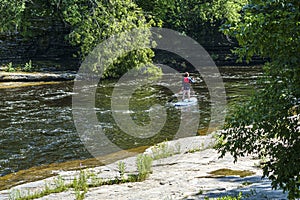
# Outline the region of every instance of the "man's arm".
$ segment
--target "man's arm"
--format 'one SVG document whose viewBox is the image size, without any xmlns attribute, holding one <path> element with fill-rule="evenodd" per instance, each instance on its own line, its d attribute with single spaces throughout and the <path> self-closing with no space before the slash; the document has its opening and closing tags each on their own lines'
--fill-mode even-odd
<svg viewBox="0 0 300 200">
<path fill-rule="evenodd" d="M 189 77 L 189 82 L 191 83 L 195 83 L 195 80 Z"/>
</svg>

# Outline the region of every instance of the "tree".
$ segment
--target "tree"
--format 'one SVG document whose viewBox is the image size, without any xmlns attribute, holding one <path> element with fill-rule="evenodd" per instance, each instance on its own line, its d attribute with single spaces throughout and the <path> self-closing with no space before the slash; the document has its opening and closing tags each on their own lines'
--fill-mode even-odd
<svg viewBox="0 0 300 200">
<path fill-rule="evenodd" d="M 206 1 L 192 0 L 154 0 L 150 1 L 146 0 L 136 0 L 136 3 L 142 8 L 145 13 L 154 17 L 157 21 L 161 21 L 165 28 L 169 28 L 188 35 L 189 36 L 198 41 L 202 39 L 201 31 L 204 29 L 213 29 L 213 24 L 206 21 L 202 11 Z"/>
<path fill-rule="evenodd" d="M 25 9 L 25 6 L 26 0 L 15 1 L 5 0 L 0 0 L 0 22 L 1 26 L 0 28 L 0 32 L 9 31 L 16 31 L 18 30 L 18 26 L 21 22 L 21 16 Z"/>
<path fill-rule="evenodd" d="M 145 29 L 157 24 L 151 19 L 146 19 L 141 9 L 136 4 L 129 0 L 113 0 L 109 1 L 103 0 L 67 0 L 63 1 L 57 0 L 35 0 L 31 1 L 27 0 L 23 0 L 19 2 L 14 1 L 1 0 L 0 15 L 0 21 L 3 25 L 1 31 L 17 31 L 24 35 L 30 36 L 35 31 L 30 31 L 32 19 L 36 17 L 41 17 L 49 15 L 57 15 L 70 29 L 67 39 L 71 44 L 80 48 L 79 56 L 82 60 L 100 43 L 112 36 L 123 32 L 138 28 Z M 146 64 L 151 64 L 154 53 L 149 47 L 145 49 L 138 49 L 128 53 L 120 58 L 116 59 L 113 64 L 106 66 L 102 76 L 106 77 L 118 77 L 125 73 L 127 70 L 135 68 L 137 69 Z M 159 72 L 159 70 L 152 65 L 151 72 Z M 143 39 L 145 42 L 149 42 L 149 35 Z M 7 14 L 9 11 L 10 15 Z"/>
<path fill-rule="evenodd" d="M 136 6 L 131 0 L 97 1 L 99 2 L 93 1 L 79 0 L 74 0 L 74 4 L 69 2 L 66 4 L 62 3 L 61 8 L 64 16 L 64 20 L 71 25 L 72 29 L 71 33 L 69 34 L 69 38 L 72 44 L 81 46 L 81 55 L 85 56 L 98 44 L 109 37 L 113 35 L 137 28 L 149 28 L 156 23 L 150 19 L 147 21 L 143 14 L 141 9 Z M 141 49 L 131 52 L 116 60 L 113 65 L 107 66 L 104 71 L 104 77 L 118 77 L 126 72 L 127 70 L 140 67 L 144 64 L 149 64 L 153 61 L 151 59 L 154 55 L 153 50 L 149 49 Z M 146 38 L 145 42 L 149 41 L 149 34 Z M 152 69 L 156 67 L 153 64 Z M 159 70 L 153 70 L 157 72 Z"/>
<path fill-rule="evenodd" d="M 273 188 L 281 188 L 289 193 L 288 197 L 292 199 L 300 197 L 300 102 L 300 30 L 300 2 L 297 0 L 249 0 L 240 10 L 236 10 L 239 17 L 233 20 L 228 18 L 221 28 L 224 33 L 236 38 L 239 43 L 240 47 L 234 50 L 242 59 L 250 60 L 255 54 L 270 60 L 264 67 L 264 76 L 260 81 L 261 88 L 251 97 L 247 103 L 237 106 L 228 116 L 226 122 L 225 129 L 221 134 L 217 147 L 223 157 L 228 151 L 237 161 L 238 157 L 254 153 L 262 160 L 263 175 L 271 179 Z M 224 17 L 223 13 L 220 12 L 213 17 L 219 18 Z"/>
<path fill-rule="evenodd" d="M 239 19 L 240 14 L 239 12 L 248 0 L 173 0 L 134 0 L 143 10 L 146 16 L 151 16 L 157 21 L 161 21 L 163 27 L 172 29 L 191 37 L 204 47 L 209 52 L 216 63 L 223 65 L 236 59 L 236 56 L 231 53 L 230 48 L 237 45 L 236 40 L 229 40 L 224 34 L 219 31 L 219 26 L 223 23 L 226 18 L 232 21 Z M 172 56 L 168 54 L 168 58 L 172 58 Z M 184 61 L 176 59 L 180 63 Z M 173 64 L 173 61 L 168 62 Z"/>
</svg>

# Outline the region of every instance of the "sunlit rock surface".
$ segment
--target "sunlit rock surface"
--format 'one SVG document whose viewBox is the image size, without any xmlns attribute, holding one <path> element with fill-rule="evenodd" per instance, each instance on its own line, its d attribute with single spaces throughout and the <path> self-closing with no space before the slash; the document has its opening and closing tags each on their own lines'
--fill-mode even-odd
<svg viewBox="0 0 300 200">
<path fill-rule="evenodd" d="M 245 198 L 243 199 L 287 199 L 287 195 L 280 190 L 271 190 L 271 182 L 267 179 L 261 179 L 262 171 L 259 167 L 259 161 L 252 156 L 248 156 L 240 159 L 237 163 L 233 164 L 233 158 L 228 155 L 221 159 L 218 158 L 219 156 L 216 151 L 210 148 L 213 142 L 212 136 L 200 136 L 181 139 L 174 141 L 168 143 L 168 147 L 176 146 L 180 146 L 180 153 L 170 157 L 153 161 L 153 173 L 144 182 L 134 182 L 90 188 L 85 197 L 86 200 L 103 199 L 175 199 L 185 199 L 193 200 L 204 199 L 204 197 L 215 198 L 228 195 L 235 196 L 242 192 Z M 0 199 L 8 199 L 9 194 L 15 189 L 22 191 L 36 191 L 44 188 L 45 183 L 52 183 L 56 179 L 54 177 L 43 180 L 18 186 L 10 190 L 0 191 Z M 103 179 L 112 179 L 119 176 L 118 161 L 109 165 L 89 169 L 89 171 L 99 175 Z M 220 176 L 213 175 L 209 172 L 220 169 L 248 170 L 254 173 L 254 175 L 243 177 L 238 175 Z M 72 189 L 67 191 L 38 198 L 41 200 L 52 199 L 61 199 L 68 200 L 75 199 L 75 193 Z M 133 173 L 137 173 L 135 161 L 136 157 L 130 157 L 123 160 L 126 167 L 126 174 Z M 67 183 L 72 181 L 74 177 L 78 177 L 78 171 L 61 171 L 59 173 Z M 151 155 L 151 147 L 144 152 Z"/>
</svg>

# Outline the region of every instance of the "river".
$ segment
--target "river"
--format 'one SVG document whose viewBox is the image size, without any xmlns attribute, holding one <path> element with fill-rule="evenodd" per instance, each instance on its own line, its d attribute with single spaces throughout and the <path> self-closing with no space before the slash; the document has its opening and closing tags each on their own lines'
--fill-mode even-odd
<svg viewBox="0 0 300 200">
<path fill-rule="evenodd" d="M 86 149 L 77 132 L 73 120 L 72 109 L 73 81 L 54 84 L 47 84 L 23 87 L 3 88 L 0 89 L 0 175 L 1 176 L 21 170 L 40 165 L 79 159 L 91 158 L 93 156 Z M 128 149 L 140 146 L 150 145 L 167 140 L 174 139 L 174 133 L 177 131 L 182 111 L 171 106 L 167 108 L 167 120 L 161 132 L 152 137 L 139 139 L 126 135 L 117 125 L 112 115 L 111 108 L 111 97 L 115 85 L 115 81 L 102 81 L 98 86 L 96 96 L 96 109 L 97 117 L 108 139 L 123 149 Z M 238 102 L 250 95 L 256 85 L 257 77 L 261 75 L 261 71 L 260 67 L 223 67 L 219 68 L 225 85 L 227 101 L 229 106 Z M 149 105 L 158 104 L 164 105 L 172 99 L 172 92 L 165 87 L 161 86 L 151 86 L 151 85 L 136 91 L 130 109 L 132 119 L 138 124 L 147 124 L 149 121 Z M 200 117 L 198 130 L 205 130 L 209 124 L 210 118 L 209 110 L 210 112 L 209 94 L 204 82 L 198 82 L 193 86 L 194 94 L 199 99 L 198 110 Z"/>
</svg>

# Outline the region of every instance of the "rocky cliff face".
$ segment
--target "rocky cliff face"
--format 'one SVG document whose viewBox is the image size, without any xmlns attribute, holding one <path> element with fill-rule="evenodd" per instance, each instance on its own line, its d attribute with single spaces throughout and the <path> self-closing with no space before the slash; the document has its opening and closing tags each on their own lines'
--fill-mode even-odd
<svg viewBox="0 0 300 200">
<path fill-rule="evenodd" d="M 24 16 L 30 19 L 26 26 L 26 36 L 19 33 L 0 33 L 0 65 L 6 64 L 11 62 L 15 65 L 27 63 L 30 59 L 34 65 L 38 65 L 41 67 L 71 67 L 78 66 L 79 60 L 72 56 L 79 50 L 71 46 L 65 38 L 69 32 L 69 28 L 63 23 L 55 13 L 45 12 L 45 5 L 35 5 L 39 8 L 28 11 L 32 13 L 25 13 Z M 44 12 L 42 16 L 37 16 L 41 14 L 31 14 L 39 9 Z"/>
<path fill-rule="evenodd" d="M 78 51 L 78 49 L 71 46 L 66 39 L 66 37 L 70 30 L 62 21 L 58 15 L 52 11 L 51 13 L 45 4 L 35 4 L 36 8 L 33 8 L 24 15 L 27 17 L 26 24 L 28 30 L 24 31 L 28 34 L 25 36 L 18 33 L 8 34 L 0 34 L 0 66 L 7 63 L 12 62 L 14 65 L 27 63 L 30 59 L 34 65 L 38 65 L 40 67 L 70 69 L 68 68 L 76 69 L 80 64 L 80 60 L 72 55 Z M 203 25 L 199 25 L 187 35 L 199 42 L 208 52 L 214 60 L 218 66 L 223 65 L 236 65 L 236 57 L 232 55 L 230 49 L 236 46 L 236 42 L 232 41 L 228 38 L 227 38 L 218 31 L 218 26 Z M 172 56 L 165 52 L 155 58 L 159 61 L 164 60 L 168 57 L 168 61 L 164 64 L 168 64 L 172 65 Z M 262 60 L 258 58 L 255 58 L 253 64 L 261 64 Z M 177 60 L 176 65 L 183 62 L 175 58 Z M 37 14 L 34 12 L 40 12 L 43 14 Z"/>
</svg>

